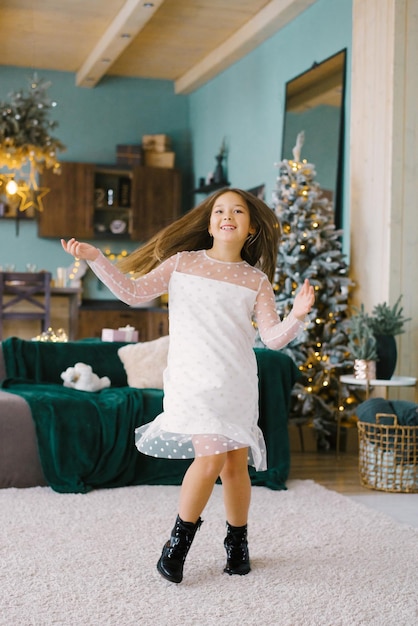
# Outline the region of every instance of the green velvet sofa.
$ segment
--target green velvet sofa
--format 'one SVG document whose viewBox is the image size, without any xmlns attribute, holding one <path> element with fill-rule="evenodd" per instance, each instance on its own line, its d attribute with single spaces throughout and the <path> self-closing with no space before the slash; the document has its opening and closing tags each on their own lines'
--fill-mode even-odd
<svg viewBox="0 0 418 626">
<path fill-rule="evenodd" d="M 162 409 L 163 391 L 156 389 L 137 389 L 128 386 L 125 370 L 117 352 L 124 343 L 90 340 L 62 343 L 32 342 L 13 337 L 0 343 L 0 488 L 47 485 L 59 492 L 85 493 L 93 489 L 143 484 L 180 484 L 190 461 L 157 459 L 140 454 L 134 446 L 134 431 L 136 427 L 152 420 Z M 268 469 L 259 473 L 250 467 L 251 483 L 284 490 L 290 467 L 288 420 L 291 390 L 300 373 L 294 363 L 286 354 L 255 347 L 259 376 L 260 404 L 260 424 L 267 443 Z M 77 362 L 88 363 L 99 376 L 109 376 L 112 386 L 95 393 L 74 390 L 63 386 L 60 373 Z"/>
</svg>

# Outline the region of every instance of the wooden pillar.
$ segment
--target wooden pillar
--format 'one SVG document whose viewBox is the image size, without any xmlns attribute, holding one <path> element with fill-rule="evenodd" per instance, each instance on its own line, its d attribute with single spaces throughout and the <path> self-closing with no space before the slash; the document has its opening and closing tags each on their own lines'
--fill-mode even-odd
<svg viewBox="0 0 418 626">
<path fill-rule="evenodd" d="M 353 0 L 353 34 L 351 88 L 350 161 L 350 263 L 352 276 L 357 285 L 354 295 L 355 303 L 364 302 L 367 310 L 371 310 L 375 304 L 385 301 L 392 303 L 403 293 L 404 313 L 414 319 L 407 324 L 407 333 L 398 337 L 398 374 L 414 376 L 418 375 L 418 291 L 416 277 L 418 265 L 418 12 L 418 0 Z"/>
</svg>

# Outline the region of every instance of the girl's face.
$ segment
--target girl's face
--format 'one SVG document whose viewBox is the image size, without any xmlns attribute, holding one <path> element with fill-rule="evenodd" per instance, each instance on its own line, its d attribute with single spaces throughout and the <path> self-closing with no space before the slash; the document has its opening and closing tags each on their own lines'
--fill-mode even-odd
<svg viewBox="0 0 418 626">
<path fill-rule="evenodd" d="M 255 234 L 255 229 L 251 226 L 250 213 L 247 203 L 239 193 L 232 192 L 226 192 L 217 198 L 212 208 L 209 226 L 209 234 L 214 237 L 214 241 L 235 242 L 243 246 L 249 234 Z"/>
</svg>

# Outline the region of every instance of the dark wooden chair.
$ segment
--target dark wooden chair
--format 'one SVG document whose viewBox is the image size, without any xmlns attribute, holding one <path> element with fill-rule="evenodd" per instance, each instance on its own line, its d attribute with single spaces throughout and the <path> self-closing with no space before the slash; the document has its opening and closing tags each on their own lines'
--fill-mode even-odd
<svg viewBox="0 0 418 626">
<path fill-rule="evenodd" d="M 3 322 L 7 320 L 19 320 L 23 321 L 32 320 L 40 320 L 42 332 L 47 330 L 50 326 L 51 284 L 51 272 L 0 272 L 0 341 L 3 337 Z"/>
</svg>

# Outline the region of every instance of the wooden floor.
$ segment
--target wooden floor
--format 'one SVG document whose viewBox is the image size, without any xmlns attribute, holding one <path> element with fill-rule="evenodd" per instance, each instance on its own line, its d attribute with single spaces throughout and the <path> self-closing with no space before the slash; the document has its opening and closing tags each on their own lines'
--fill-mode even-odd
<svg viewBox="0 0 418 626">
<path fill-rule="evenodd" d="M 338 457 L 335 452 L 291 452 L 291 466 L 289 479 L 311 479 L 327 488 L 343 494 L 365 494 L 369 495 L 383 493 L 363 487 L 360 483 L 358 464 L 358 453 L 340 453 Z"/>
</svg>

